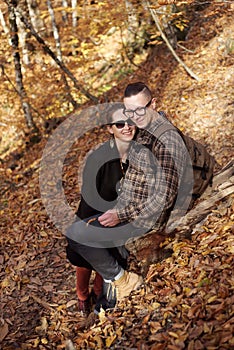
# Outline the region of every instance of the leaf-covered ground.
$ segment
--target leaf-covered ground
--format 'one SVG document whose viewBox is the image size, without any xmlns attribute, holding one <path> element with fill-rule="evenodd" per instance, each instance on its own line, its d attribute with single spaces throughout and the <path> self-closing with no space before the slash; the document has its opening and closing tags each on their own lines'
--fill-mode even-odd
<svg viewBox="0 0 234 350">
<path fill-rule="evenodd" d="M 233 195 L 219 203 L 202 224 L 194 230 L 191 241 L 184 240 L 171 242 L 173 249 L 173 255 L 165 260 L 150 267 L 144 286 L 128 298 L 113 312 L 102 315 L 99 321 L 92 327 L 84 331 L 79 330 L 79 322 L 83 320 L 78 316 L 76 307 L 75 278 L 74 268 L 66 261 L 65 248 L 66 243 L 63 236 L 51 223 L 41 201 L 38 178 L 41 155 L 46 143 L 46 137 L 39 144 L 31 145 L 7 157 L 2 164 L 0 185 L 1 195 L 0 209 L 1 213 L 1 251 L 0 255 L 1 301 L 0 345 L 3 350 L 24 349 L 64 349 L 68 338 L 72 341 L 76 349 L 94 349 L 101 348 L 126 349 L 213 350 L 234 349 L 234 282 L 233 278 L 234 264 L 234 212 Z M 234 56 L 228 44 L 234 33 L 233 15 L 233 5 L 210 6 L 197 13 L 192 25 L 187 41 L 181 43 L 186 49 L 179 47 L 177 53 L 200 78 L 199 82 L 191 79 L 177 63 L 167 49 L 156 47 L 148 59 L 136 72 L 110 91 L 108 97 L 111 101 L 121 99 L 123 90 L 128 81 L 143 80 L 151 86 L 158 98 L 159 109 L 165 109 L 180 127 L 198 139 L 204 142 L 222 166 L 233 158 Z M 79 187 L 77 181 L 77 171 L 82 158 L 92 145 L 102 141 L 106 135 L 95 130 L 81 138 L 76 144 L 71 152 L 64 177 L 65 191 L 71 206 L 75 208 L 79 199 Z"/>
</svg>

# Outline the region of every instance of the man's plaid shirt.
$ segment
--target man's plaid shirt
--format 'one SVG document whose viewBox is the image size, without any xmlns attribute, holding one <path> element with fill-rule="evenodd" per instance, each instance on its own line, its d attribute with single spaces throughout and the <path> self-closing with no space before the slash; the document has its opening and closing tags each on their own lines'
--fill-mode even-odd
<svg viewBox="0 0 234 350">
<path fill-rule="evenodd" d="M 177 196 L 178 189 L 186 164 L 187 150 L 182 139 L 178 133 L 173 130 L 169 130 L 162 134 L 156 142 L 153 136 L 159 126 L 163 123 L 169 123 L 162 116 L 158 115 L 157 119 L 151 123 L 147 130 L 140 130 L 136 138 L 136 142 L 133 143 L 129 152 L 129 166 L 126 173 L 121 193 L 115 208 L 121 222 L 126 221 L 132 222 L 135 227 L 145 227 L 149 229 L 153 228 L 156 224 L 161 225 L 165 223 L 165 213 L 172 208 Z M 143 145 L 151 145 L 149 148 Z"/>
</svg>

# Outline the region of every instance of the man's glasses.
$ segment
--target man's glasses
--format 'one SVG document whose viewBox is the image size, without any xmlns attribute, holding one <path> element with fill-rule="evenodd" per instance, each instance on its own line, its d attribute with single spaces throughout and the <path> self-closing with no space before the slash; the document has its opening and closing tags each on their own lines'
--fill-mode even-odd
<svg viewBox="0 0 234 350">
<path fill-rule="evenodd" d="M 126 119 L 128 120 L 120 120 L 112 123 L 109 125 L 114 125 L 118 128 L 116 129 L 123 129 L 123 127 L 124 129 L 126 122 L 128 126 L 135 126 L 135 123 L 130 119 Z"/>
<path fill-rule="evenodd" d="M 124 108 L 123 113 L 127 118 L 134 118 L 134 114 L 136 114 L 138 116 L 144 116 L 146 113 L 146 108 L 149 107 L 152 101 L 151 99 L 144 107 L 139 107 L 134 110 L 132 110 Z"/>
</svg>

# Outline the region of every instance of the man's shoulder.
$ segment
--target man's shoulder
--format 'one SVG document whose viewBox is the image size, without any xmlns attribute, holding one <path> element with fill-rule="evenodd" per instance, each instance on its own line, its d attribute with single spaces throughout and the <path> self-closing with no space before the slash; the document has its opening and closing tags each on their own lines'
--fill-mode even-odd
<svg viewBox="0 0 234 350">
<path fill-rule="evenodd" d="M 169 130 L 174 129 L 176 129 L 166 116 L 166 114 L 162 111 L 161 111 L 157 113 L 157 118 L 151 122 L 151 123 L 148 129 L 150 133 L 154 134 L 155 135 L 157 130 L 160 128 L 164 127 L 164 128 Z"/>
<path fill-rule="evenodd" d="M 164 117 L 159 114 L 158 115 L 157 119 L 156 119 L 152 121 L 151 122 L 146 129 L 139 129 L 139 131 L 136 140 L 141 143 L 149 143 L 154 142 L 156 138 L 158 138 L 161 129 L 162 130 L 173 129 L 173 125 Z"/>
<path fill-rule="evenodd" d="M 140 130 L 138 136 L 136 140 L 141 146 L 145 146 L 151 150 L 154 150 L 156 153 L 159 149 L 167 147 L 169 149 L 176 149 L 181 146 L 183 146 L 182 139 L 179 133 L 177 128 L 168 120 L 163 116 L 159 115 L 159 117 L 151 122 L 151 123 L 147 128 L 147 130 Z"/>
<path fill-rule="evenodd" d="M 153 120 L 148 129 L 148 130 L 152 136 L 152 139 L 158 139 L 162 141 L 163 143 L 169 140 L 170 142 L 174 140 L 176 141 L 181 139 L 181 137 L 178 129 L 167 117 L 165 113 L 160 111 L 159 113 L 158 111 L 158 118 L 155 120 Z"/>
</svg>

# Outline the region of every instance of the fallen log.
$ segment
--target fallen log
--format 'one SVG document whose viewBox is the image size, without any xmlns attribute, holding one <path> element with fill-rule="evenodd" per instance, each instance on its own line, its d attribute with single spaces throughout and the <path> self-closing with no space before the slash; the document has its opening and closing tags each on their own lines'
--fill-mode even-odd
<svg viewBox="0 0 234 350">
<path fill-rule="evenodd" d="M 206 190 L 193 207 L 185 216 L 181 217 L 180 218 L 179 213 L 173 213 L 172 217 L 169 220 L 165 229 L 161 231 L 157 231 L 153 230 L 141 237 L 129 239 L 126 244 L 126 248 L 130 251 L 130 260 L 135 260 L 142 273 L 145 274 L 150 264 L 156 263 L 162 259 L 168 257 L 172 252 L 170 244 L 163 248 L 163 244 L 168 238 L 172 240 L 191 239 L 191 233 L 201 221 L 205 219 L 217 206 L 220 201 L 234 193 L 234 160 L 232 160 L 217 173 L 214 176 L 212 186 L 207 188 Z"/>
</svg>

